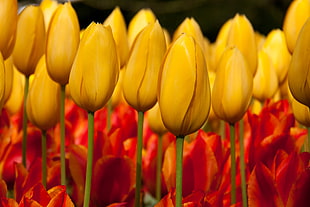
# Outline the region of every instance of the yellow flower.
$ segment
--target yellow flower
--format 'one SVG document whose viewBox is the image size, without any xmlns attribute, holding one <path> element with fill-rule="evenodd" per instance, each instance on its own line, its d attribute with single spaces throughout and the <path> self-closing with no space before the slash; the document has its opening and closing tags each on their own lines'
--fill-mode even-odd
<svg viewBox="0 0 310 207">
<path fill-rule="evenodd" d="M 292 96 L 291 100 L 291 104 L 294 116 L 297 121 L 301 124 L 307 127 L 310 127 L 310 114 L 309 107 L 299 102 L 294 98 Z"/>
<path fill-rule="evenodd" d="M 0 3 L 0 26 L 1 30 L 0 35 L 0 51 L 2 54 L 4 59 L 7 59 L 11 54 L 14 47 L 16 35 L 17 21 L 18 14 L 17 13 L 18 6 L 17 4 L 17 0 L 1 0 Z"/>
<path fill-rule="evenodd" d="M 40 2 L 40 7 L 42 10 L 44 17 L 45 28 L 47 32 L 49 25 L 50 21 L 54 13 L 58 6 L 58 2 L 55 0 L 42 0 L 41 4 Z"/>
<path fill-rule="evenodd" d="M 210 87 L 207 68 L 203 52 L 199 45 L 191 35 L 183 34 L 175 41 L 174 41 L 168 50 L 162 65 L 159 77 L 158 102 L 165 127 L 176 136 L 187 135 L 192 133 L 199 129 L 205 122 L 209 114 L 211 102 Z"/>
<path fill-rule="evenodd" d="M 116 48 L 111 29 L 109 26 L 104 26 L 101 24 L 91 23 L 85 30 L 80 43 L 72 68 L 69 79 L 69 85 L 71 97 L 72 97 L 76 104 L 90 112 L 94 112 L 104 106 L 110 98 L 117 83 L 119 71 L 119 66 Z"/>
<path fill-rule="evenodd" d="M 13 52 L 13 61 L 19 71 L 23 73 L 24 75 L 29 76 L 34 73 L 37 63 L 40 58 L 43 54 L 45 50 L 45 34 L 44 19 L 43 14 L 39 6 L 33 6 L 28 6 L 19 14 L 17 26 L 16 41 L 15 46 Z"/>
<path fill-rule="evenodd" d="M 4 62 L 1 52 L 0 55 L 0 113 L 1 115 L 1 111 L 4 103 L 5 89 L 5 69 Z"/>
<path fill-rule="evenodd" d="M 167 130 L 163 123 L 158 102 L 147 112 L 147 118 L 150 129 L 155 133 L 159 134 L 157 135 L 162 135 L 166 133 L 167 131 Z"/>
<path fill-rule="evenodd" d="M 45 56 L 42 56 L 37 65 L 33 80 L 32 81 L 29 88 L 29 93 L 27 97 L 27 102 L 26 107 L 27 115 L 30 121 L 35 125 L 42 130 L 47 130 L 54 126 L 58 122 L 59 118 L 60 108 L 59 102 L 60 92 L 60 85 L 53 81 L 49 76 L 47 72 L 45 60 Z"/>
<path fill-rule="evenodd" d="M 272 98 L 276 92 L 278 88 L 278 80 L 277 75 L 270 58 L 269 57 L 267 53 L 262 50 L 260 50 L 258 56 L 258 68 L 253 81 L 254 86 L 253 89 L 253 96 L 262 102 L 263 102 L 267 99 Z"/>
<path fill-rule="evenodd" d="M 284 33 L 279 29 L 273 29 L 267 36 L 265 41 L 263 45 L 263 49 L 269 56 L 276 72 L 280 85 L 283 82 L 287 75 L 288 67 L 291 59 L 291 55 L 288 50 Z"/>
<path fill-rule="evenodd" d="M 110 25 L 117 48 L 118 54 L 120 61 L 120 66 L 121 68 L 125 65 L 128 58 L 129 51 L 129 47 L 128 42 L 126 24 L 124 18 L 119 7 L 116 7 L 103 23 L 103 25 Z"/>
<path fill-rule="evenodd" d="M 70 2 L 62 5 L 59 5 L 52 19 L 51 20 L 47 35 L 46 52 L 46 61 L 48 72 L 51 78 L 55 81 L 62 85 L 64 85 L 68 83 L 70 73 L 71 69 L 76 53 L 79 44 L 80 38 L 80 31 L 78 19 L 75 11 Z"/>
<path fill-rule="evenodd" d="M 11 56 L 4 61 L 4 67 L 5 87 L 4 100 L 4 104 L 7 101 L 10 95 L 12 87 L 13 75 L 13 60 Z"/>
<path fill-rule="evenodd" d="M 241 119 L 248 108 L 252 96 L 253 84 L 253 75 L 248 65 L 246 60 L 242 54 L 237 47 L 229 47 L 223 54 L 220 60 L 217 71 L 212 92 L 212 106 L 215 113 L 219 118 L 231 124 L 235 123 Z"/>
<path fill-rule="evenodd" d="M 140 9 L 131 20 L 129 23 L 128 28 L 128 39 L 129 47 L 130 49 L 136 37 L 141 30 L 146 26 L 151 23 L 153 23 L 156 21 L 156 17 L 152 11 L 153 10 L 147 9 Z"/>
<path fill-rule="evenodd" d="M 283 27 L 283 31 L 286 37 L 287 46 L 291 54 L 292 53 L 293 53 L 296 43 L 298 35 L 302 27 L 307 19 L 310 15 L 310 4 L 309 0 L 296 0 L 292 1 L 287 10 L 284 18 Z"/>
<path fill-rule="evenodd" d="M 111 98 L 112 102 L 112 108 L 114 108 L 121 103 L 125 103 L 125 100 L 123 94 L 123 80 L 125 73 L 125 69 L 121 69 L 119 74 L 119 78 L 114 90 Z"/>
<path fill-rule="evenodd" d="M 163 58 L 166 51 L 166 46 L 165 37 L 162 29 L 157 20 L 156 22 L 148 25 L 137 37 L 131 50 L 126 68 L 125 73 L 123 84 L 123 89 L 124 97 L 128 103 L 130 105 L 138 111 L 144 112 L 153 107 L 157 100 L 158 75 Z"/>
<path fill-rule="evenodd" d="M 294 98 L 305 105 L 310 106 L 310 34 L 309 36 L 310 30 L 310 17 L 304 25 L 299 34 L 294 51 L 292 55 L 291 62 L 289 66 L 288 73 L 288 82 L 290 90 Z"/>
</svg>

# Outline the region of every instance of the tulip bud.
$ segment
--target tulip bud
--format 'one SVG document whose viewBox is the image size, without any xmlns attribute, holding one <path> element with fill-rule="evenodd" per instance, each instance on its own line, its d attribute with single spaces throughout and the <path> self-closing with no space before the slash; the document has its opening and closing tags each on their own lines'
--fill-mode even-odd
<svg viewBox="0 0 310 207">
<path fill-rule="evenodd" d="M 153 10 L 147 9 L 141 9 L 131 20 L 129 23 L 128 28 L 128 41 L 129 47 L 130 49 L 136 37 L 141 30 L 146 26 L 151 23 L 153 23 L 156 21 L 156 17 L 152 11 Z"/>
<path fill-rule="evenodd" d="M 68 83 L 70 71 L 74 60 L 80 39 L 80 31 L 78 19 L 74 9 L 73 9 L 70 2 L 59 6 L 55 12 L 54 16 L 51 20 L 47 35 L 46 54 L 46 61 L 48 72 L 51 78 L 55 81 L 62 85 L 64 85 Z"/>
<path fill-rule="evenodd" d="M 296 43 L 298 35 L 302 27 L 310 15 L 310 4 L 309 0 L 295 0 L 293 1 L 292 1 L 287 10 L 284 18 L 283 25 L 283 31 L 286 37 L 287 46 L 291 54 L 292 53 L 293 53 Z"/>
<path fill-rule="evenodd" d="M 229 47 L 223 54 L 220 60 L 217 71 L 212 92 L 212 106 L 215 113 L 219 118 L 231 124 L 235 123 L 241 119 L 248 108 L 252 96 L 253 84 L 253 75 L 248 65 L 246 60 L 242 54 L 237 47 Z"/>
<path fill-rule="evenodd" d="M 58 5 L 57 1 L 53 0 L 42 0 L 41 4 L 40 2 L 40 7 L 42 11 L 44 16 L 45 29 L 47 32 L 49 25 L 50 21 L 54 13 L 58 6 Z"/>
<path fill-rule="evenodd" d="M 176 136 L 188 135 L 199 129 L 205 122 L 209 114 L 211 102 L 210 87 L 207 68 L 203 52 L 199 45 L 192 36 L 182 33 L 176 41 L 174 41 L 167 52 L 162 65 L 159 77 L 158 102 L 165 127 Z"/>
<path fill-rule="evenodd" d="M 262 34 L 256 31 L 255 33 L 255 37 L 257 46 L 257 51 L 260 51 L 262 48 L 266 39 L 265 35 Z"/>
<path fill-rule="evenodd" d="M 309 36 L 310 30 L 310 17 L 304 25 L 299 34 L 293 54 L 291 60 L 288 71 L 288 82 L 290 90 L 294 98 L 301 103 L 310 107 L 310 81 L 309 83 L 310 77 L 310 34 Z"/>
<path fill-rule="evenodd" d="M 30 6 L 27 7 L 19 14 L 17 26 L 16 41 L 15 46 L 13 52 L 13 61 L 19 71 L 23 73 L 24 75 L 29 76 L 34 73 L 37 63 L 40 58 L 43 54 L 45 50 L 45 32 L 44 19 L 43 14 L 39 6 Z"/>
<path fill-rule="evenodd" d="M 0 3 L 0 26 L 1 30 L 0 35 L 0 51 L 2 54 L 4 59 L 7 59 L 11 54 L 13 50 L 15 43 L 16 36 L 17 18 L 18 17 L 17 10 L 18 9 L 17 0 L 1 0 Z"/>
<path fill-rule="evenodd" d="M 4 61 L 4 66 L 5 86 L 4 102 L 6 102 L 10 95 L 12 87 L 13 75 L 13 60 L 11 56 Z"/>
<path fill-rule="evenodd" d="M 150 24 L 142 30 L 137 37 L 131 50 L 126 68 L 125 73 L 123 84 L 123 90 L 124 96 L 129 105 L 130 105 L 138 111 L 144 112 L 153 107 L 157 100 L 158 75 L 163 58 L 166 51 L 166 46 L 165 37 L 162 29 L 158 21 L 154 23 Z"/>
<path fill-rule="evenodd" d="M 119 78 L 114 90 L 111 98 L 112 102 L 112 108 L 114 108 L 121 103 L 125 103 L 125 100 L 123 96 L 123 80 L 125 73 L 125 69 L 121 69 L 119 74 Z"/>
<path fill-rule="evenodd" d="M 4 103 L 5 89 L 5 69 L 4 62 L 1 52 L 0 55 L 0 114 Z"/>
<path fill-rule="evenodd" d="M 49 76 L 47 72 L 45 60 L 45 56 L 42 56 L 37 65 L 33 80 L 30 85 L 29 89 L 29 93 L 27 97 L 27 103 L 26 105 L 27 115 L 30 121 L 36 126 L 42 130 L 47 130 L 54 126 L 58 122 L 59 118 L 60 108 L 59 102 L 60 92 L 60 85 L 53 81 Z"/>
<path fill-rule="evenodd" d="M 103 23 L 103 25 L 110 25 L 117 48 L 118 54 L 120 61 L 120 66 L 121 68 L 125 65 L 128 58 L 129 50 L 127 34 L 126 24 L 123 16 L 119 8 L 120 7 L 116 7 Z"/>
<path fill-rule="evenodd" d="M 291 104 L 293 113 L 296 120 L 301 124 L 307 127 L 310 127 L 310 114 L 309 107 L 299 102 L 294 98 L 292 96 L 291 100 Z"/>
<path fill-rule="evenodd" d="M 166 45 L 168 48 L 169 44 L 170 46 L 171 40 L 170 34 L 167 29 L 163 28 L 164 35 L 165 35 Z"/>
<path fill-rule="evenodd" d="M 91 23 L 85 30 L 80 43 L 72 68 L 69 79 L 69 85 L 71 97 L 72 97 L 76 104 L 90 112 L 94 112 L 104 106 L 110 98 L 112 94 L 118 79 L 119 70 L 119 66 L 116 48 L 111 29 L 109 26 L 104 26 L 101 24 Z"/>
<path fill-rule="evenodd" d="M 161 115 L 160 110 L 158 103 L 157 103 L 148 111 L 147 115 L 148 123 L 150 128 L 153 132 L 159 134 L 157 135 L 162 135 L 166 133 L 167 131 L 167 130 L 163 123 Z"/>
<path fill-rule="evenodd" d="M 277 30 L 272 30 L 267 36 L 263 46 L 263 49 L 269 56 L 276 72 L 279 82 L 279 84 L 281 84 L 287 76 L 288 67 L 291 59 L 291 55 L 289 52 L 287 47 L 284 33 L 279 29 L 275 29 Z"/>
<path fill-rule="evenodd" d="M 254 80 L 253 85 L 254 83 L 253 92 L 253 96 L 262 102 L 263 102 L 267 99 L 272 98 L 276 92 L 278 88 L 278 80 L 277 75 L 270 58 L 269 57 L 265 52 L 261 50 L 258 55 L 258 68 L 256 73 L 254 77 Z"/>
</svg>

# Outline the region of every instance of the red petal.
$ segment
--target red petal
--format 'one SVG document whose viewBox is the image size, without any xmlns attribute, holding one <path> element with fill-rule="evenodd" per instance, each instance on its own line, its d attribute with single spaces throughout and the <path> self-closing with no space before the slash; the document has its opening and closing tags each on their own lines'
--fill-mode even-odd
<svg viewBox="0 0 310 207">
<path fill-rule="evenodd" d="M 51 198 L 50 202 L 48 203 L 47 207 L 74 207 L 74 205 L 70 198 L 66 192 L 66 188 L 63 186 L 55 186 L 55 187 L 49 190 L 48 193 L 50 194 Z"/>
</svg>

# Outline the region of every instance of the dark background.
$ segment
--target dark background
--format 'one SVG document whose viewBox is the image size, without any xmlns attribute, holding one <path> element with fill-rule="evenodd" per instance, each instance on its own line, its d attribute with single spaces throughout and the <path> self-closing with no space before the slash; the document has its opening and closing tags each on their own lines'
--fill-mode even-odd
<svg viewBox="0 0 310 207">
<path fill-rule="evenodd" d="M 282 28 L 283 20 L 286 11 L 291 1 L 292 0 L 143 0 L 70 0 L 78 15 L 81 27 L 82 28 L 86 28 L 91 21 L 99 22 L 103 22 L 104 20 L 116 6 L 119 6 L 123 14 L 128 25 L 129 21 L 136 13 L 140 8 L 151 8 L 154 13 L 159 20 L 162 26 L 166 28 L 171 34 L 186 17 L 194 17 L 199 24 L 204 34 L 209 40 L 214 41 L 219 29 L 223 24 L 224 22 L 233 17 L 236 13 L 245 14 L 252 24 L 255 30 L 256 30 L 263 34 L 266 34 L 273 29 L 278 28 Z M 40 0 L 18 0 L 20 7 L 30 3 L 40 3 Z M 65 2 L 62 0 L 58 2 Z"/>
</svg>

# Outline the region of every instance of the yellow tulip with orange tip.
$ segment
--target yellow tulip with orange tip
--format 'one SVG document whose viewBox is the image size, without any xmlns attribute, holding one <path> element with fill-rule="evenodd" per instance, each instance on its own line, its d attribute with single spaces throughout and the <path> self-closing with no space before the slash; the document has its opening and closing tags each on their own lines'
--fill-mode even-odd
<svg viewBox="0 0 310 207">
<path fill-rule="evenodd" d="M 253 96 L 257 99 L 262 103 L 266 100 L 273 97 L 276 92 L 278 88 L 278 80 L 276 72 L 270 58 L 267 53 L 263 51 L 265 50 L 261 50 L 258 54 L 258 68 L 253 81 Z"/>
<path fill-rule="evenodd" d="M 211 98 L 210 87 L 207 68 L 203 52 L 198 42 L 191 36 L 187 34 L 181 34 L 178 39 L 173 42 L 166 55 L 160 72 L 158 94 L 158 102 L 165 127 L 176 136 L 183 135 L 187 135 L 192 133 L 199 129 L 205 122 L 209 114 L 211 102 Z"/>
<path fill-rule="evenodd" d="M 36 72 L 35 72 L 33 80 L 30 85 L 29 89 L 29 93 L 27 99 L 27 108 L 26 108 L 29 119 L 32 123 L 42 130 L 47 130 L 54 126 L 58 122 L 59 118 L 59 113 L 60 107 L 59 102 L 60 86 L 50 78 L 47 72 L 45 58 L 43 55 L 36 68 Z"/>
<path fill-rule="evenodd" d="M 19 15 L 17 26 L 16 41 L 15 46 L 13 52 L 13 61 L 19 71 L 23 73 L 25 76 L 29 76 L 34 73 L 37 63 L 43 54 L 45 50 L 45 39 L 46 37 L 43 14 L 39 6 L 28 5 Z"/>
<path fill-rule="evenodd" d="M 13 50 L 15 43 L 16 37 L 16 33 L 18 14 L 17 15 L 18 9 L 18 7 L 17 0 L 3 0 L 1 1 L 0 2 L 0 26 L 1 30 L 0 35 L 0 51 L 2 54 L 4 60 L 8 58 L 11 54 Z"/>
<path fill-rule="evenodd" d="M 54 13 L 58 6 L 58 2 L 55 0 L 42 0 L 40 4 L 40 9 L 41 7 L 44 16 L 44 20 L 46 32 L 48 30 L 49 24 L 52 17 Z"/>
<path fill-rule="evenodd" d="M 104 106 L 110 98 L 117 82 L 119 73 L 119 66 L 116 47 L 110 26 L 106 27 L 101 24 L 91 23 L 84 32 L 73 64 L 69 79 L 70 94 L 77 105 L 90 112 L 94 112 Z"/>
<path fill-rule="evenodd" d="M 310 15 L 310 4 L 309 0 L 295 0 L 290 3 L 290 4 L 286 12 L 283 23 L 283 31 L 286 37 L 287 46 L 291 54 L 292 53 L 293 53 L 296 43 L 298 35 L 302 27 Z"/>
<path fill-rule="evenodd" d="M 128 27 L 128 41 L 129 47 L 130 49 L 136 37 L 142 29 L 146 26 L 151 23 L 153 23 L 156 21 L 156 17 L 154 13 L 153 13 L 151 9 L 142 9 L 138 11 L 130 21 Z"/>
<path fill-rule="evenodd" d="M 250 70 L 246 60 L 240 50 L 236 47 L 229 47 L 223 54 L 220 60 L 217 70 L 216 76 L 213 87 L 212 94 L 212 104 L 213 110 L 218 117 L 219 118 L 231 124 L 233 124 L 237 122 L 241 119 L 248 108 L 252 96 L 253 84 L 253 75 L 251 70 Z"/>
<path fill-rule="evenodd" d="M 71 69 L 76 53 L 79 44 L 80 38 L 80 29 L 78 20 L 77 15 L 75 11 L 70 2 L 63 4 L 59 5 L 54 14 L 51 20 L 48 31 L 47 35 L 46 48 L 46 61 L 48 72 L 51 78 L 55 81 L 62 85 L 64 85 L 68 83 L 70 73 Z"/>
<path fill-rule="evenodd" d="M 120 66 L 121 68 L 125 65 L 128 58 L 129 50 L 129 49 L 126 24 L 123 16 L 119 7 L 116 7 L 103 23 L 103 25 L 110 25 L 117 48 L 118 54 L 120 61 Z"/>
<path fill-rule="evenodd" d="M 157 100 L 158 75 L 163 58 L 166 51 L 166 46 L 165 37 L 161 26 L 157 20 L 155 23 L 151 23 L 141 31 L 137 37 L 131 50 L 127 64 L 125 69 L 125 73 L 123 83 L 123 91 L 124 97 L 128 104 L 130 105 L 138 111 L 142 112 L 146 111 L 154 106 Z"/>
<path fill-rule="evenodd" d="M 299 34 L 293 54 L 291 60 L 288 71 L 288 84 L 291 92 L 294 98 L 301 103 L 310 107 L 310 34 L 309 36 L 310 30 L 310 17 L 304 25 Z"/>
</svg>

